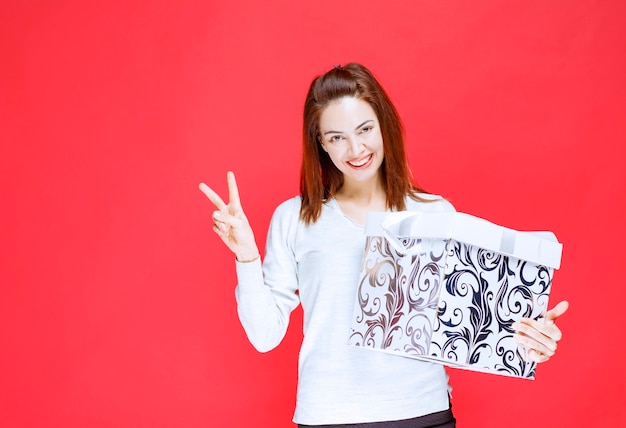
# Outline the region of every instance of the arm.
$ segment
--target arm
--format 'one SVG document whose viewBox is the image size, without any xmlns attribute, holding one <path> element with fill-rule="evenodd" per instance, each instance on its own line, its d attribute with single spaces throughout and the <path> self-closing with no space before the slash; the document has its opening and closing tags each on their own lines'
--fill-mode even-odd
<svg viewBox="0 0 626 428">
<path fill-rule="evenodd" d="M 285 335 L 289 322 L 290 313 L 299 304 L 297 268 L 294 252 L 294 245 L 299 215 L 299 199 L 291 199 L 280 205 L 273 214 L 267 237 L 266 251 L 261 270 L 261 263 L 237 263 L 238 284 L 236 291 L 239 318 L 252 344 L 261 352 L 271 350 L 279 344 Z"/>
<path fill-rule="evenodd" d="M 219 210 L 213 213 L 214 231 L 236 256 L 236 264 L 238 283 L 236 294 L 238 305 L 238 314 L 248 338 L 255 348 L 261 352 L 269 351 L 278 345 L 284 336 L 288 326 L 290 313 L 298 304 L 296 268 L 291 245 L 294 235 L 294 221 L 293 210 L 286 205 L 276 210 L 269 229 L 265 260 L 262 266 L 252 230 L 241 206 L 234 174 L 230 171 L 227 175 L 230 201 L 227 205 L 207 184 L 200 184 L 200 189 Z"/>
</svg>

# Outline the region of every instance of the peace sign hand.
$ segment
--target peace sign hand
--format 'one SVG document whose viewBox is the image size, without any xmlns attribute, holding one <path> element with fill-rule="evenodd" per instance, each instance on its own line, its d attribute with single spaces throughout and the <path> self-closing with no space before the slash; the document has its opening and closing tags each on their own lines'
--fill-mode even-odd
<svg viewBox="0 0 626 428">
<path fill-rule="evenodd" d="M 234 174 L 228 171 L 227 176 L 229 195 L 229 203 L 227 204 L 221 199 L 219 195 L 208 186 L 202 182 L 199 186 L 200 189 L 215 206 L 218 210 L 213 213 L 213 219 L 214 223 L 213 230 L 236 256 L 237 260 L 241 262 L 248 262 L 256 260 L 259 256 L 259 252 L 255 240 L 253 232 L 245 215 L 241 206 L 238 190 Z"/>
</svg>

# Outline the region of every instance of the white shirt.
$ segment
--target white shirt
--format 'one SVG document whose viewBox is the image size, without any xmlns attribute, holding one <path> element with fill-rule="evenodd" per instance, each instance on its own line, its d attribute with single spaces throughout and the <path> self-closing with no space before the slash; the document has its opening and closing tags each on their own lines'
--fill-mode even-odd
<svg viewBox="0 0 626 428">
<path fill-rule="evenodd" d="M 251 343 L 261 352 L 269 351 L 278 345 L 285 335 L 291 311 L 300 303 L 304 308 L 304 337 L 299 356 L 297 401 L 294 422 L 309 425 L 355 423 L 407 419 L 448 409 L 448 378 L 443 366 L 347 344 L 365 245 L 364 226 L 356 224 L 342 213 L 334 198 L 324 204 L 318 222 L 308 226 L 299 220 L 300 196 L 281 203 L 273 215 L 268 233 L 264 262 L 237 263 L 238 285 L 236 289 L 239 317 Z M 443 199 L 426 203 L 407 198 L 407 210 L 431 212 L 454 211 L 453 206 Z M 434 199 L 438 197 L 420 195 Z"/>
</svg>

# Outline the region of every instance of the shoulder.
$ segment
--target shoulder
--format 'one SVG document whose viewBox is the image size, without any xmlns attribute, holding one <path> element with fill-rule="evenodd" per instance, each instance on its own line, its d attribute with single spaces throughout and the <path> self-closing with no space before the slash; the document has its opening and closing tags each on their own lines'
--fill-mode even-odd
<svg viewBox="0 0 626 428">
<path fill-rule="evenodd" d="M 272 222 L 280 221 L 281 222 L 286 222 L 290 223 L 298 220 L 299 219 L 301 203 L 301 196 L 296 196 L 291 198 L 284 201 L 278 205 L 273 214 Z"/>
<path fill-rule="evenodd" d="M 409 196 L 407 196 L 406 201 L 407 211 L 437 212 L 450 212 L 455 211 L 454 206 L 448 201 L 441 196 L 437 195 L 422 193 L 414 193 L 414 195 L 423 200 L 416 200 Z"/>
<path fill-rule="evenodd" d="M 278 205 L 274 212 L 270 222 L 268 233 L 268 246 L 277 245 L 279 244 L 292 249 L 301 226 L 300 216 L 301 198 L 297 196 L 284 201 Z"/>
</svg>

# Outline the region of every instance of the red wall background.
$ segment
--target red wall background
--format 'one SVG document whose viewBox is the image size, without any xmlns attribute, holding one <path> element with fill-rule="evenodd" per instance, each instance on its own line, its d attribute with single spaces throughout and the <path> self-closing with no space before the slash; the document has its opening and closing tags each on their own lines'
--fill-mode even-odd
<svg viewBox="0 0 626 428">
<path fill-rule="evenodd" d="M 560 321 L 565 336 L 554 359 L 540 366 L 534 382 L 451 369 L 455 411 L 462 427 L 602 427 L 626 425 L 623 356 L 623 219 L 626 203 L 626 3 L 620 1 L 483 0 L 465 1 L 225 1 L 3 1 L 0 7 L 0 240 L 0 427 L 290 427 L 295 395 L 297 354 L 301 335 L 301 313 L 296 310 L 288 335 L 278 350 L 259 355 L 247 341 L 235 313 L 233 259 L 210 230 L 212 206 L 196 188 L 201 180 L 226 193 L 225 172 L 231 168 L 238 176 L 243 202 L 262 246 L 273 207 L 297 193 L 302 101 L 311 78 L 336 64 L 357 60 L 369 66 L 388 89 L 406 123 L 413 170 L 423 186 L 450 199 L 458 209 L 518 229 L 551 229 L 564 244 L 562 269 L 555 274 L 551 303 L 568 298 L 572 308 Z"/>
</svg>

